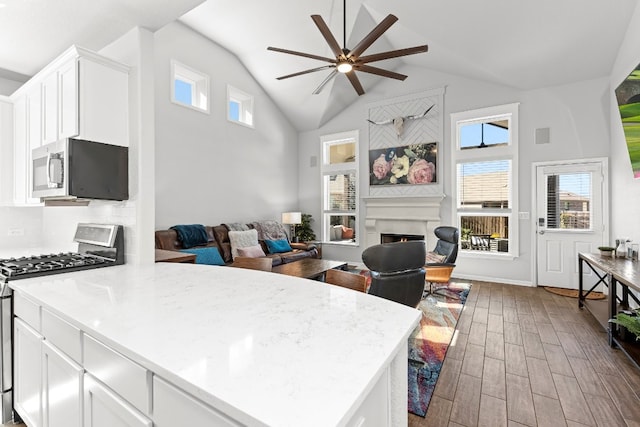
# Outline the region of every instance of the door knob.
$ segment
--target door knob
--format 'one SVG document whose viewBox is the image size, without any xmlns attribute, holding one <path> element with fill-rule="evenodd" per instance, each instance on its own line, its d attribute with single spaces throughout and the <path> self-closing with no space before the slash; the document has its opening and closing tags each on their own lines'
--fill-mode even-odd
<svg viewBox="0 0 640 427">
<path fill-rule="evenodd" d="M 545 231 L 544 230 L 540 230 L 539 233 L 541 235 L 545 234 Z"/>
</svg>

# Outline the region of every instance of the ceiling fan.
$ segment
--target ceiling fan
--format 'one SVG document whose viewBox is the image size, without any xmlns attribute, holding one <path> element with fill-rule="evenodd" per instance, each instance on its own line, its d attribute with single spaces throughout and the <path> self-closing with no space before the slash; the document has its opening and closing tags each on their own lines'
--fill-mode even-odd
<svg viewBox="0 0 640 427">
<path fill-rule="evenodd" d="M 330 58 L 296 51 L 273 47 L 267 47 L 268 50 L 300 56 L 327 62 L 331 64 L 294 73 L 276 78 L 280 80 L 328 69 L 333 69 L 330 73 L 315 90 L 312 94 L 319 94 L 327 83 L 339 73 L 344 73 L 359 96 L 365 93 L 355 71 L 359 71 L 404 81 L 408 76 L 368 65 L 369 63 L 418 53 L 427 52 L 429 46 L 425 45 L 361 56 L 367 48 L 373 44 L 378 38 L 399 19 L 391 13 L 382 21 L 351 50 L 346 48 L 346 0 L 343 0 L 343 6 L 343 44 L 344 48 L 341 48 L 323 19 L 320 15 L 311 15 L 312 19 L 328 44 L 336 58 Z"/>
</svg>

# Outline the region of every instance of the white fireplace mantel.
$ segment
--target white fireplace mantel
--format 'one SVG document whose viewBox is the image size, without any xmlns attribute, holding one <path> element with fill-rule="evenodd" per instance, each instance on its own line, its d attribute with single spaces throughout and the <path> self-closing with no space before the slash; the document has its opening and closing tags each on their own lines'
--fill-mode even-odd
<svg viewBox="0 0 640 427">
<path fill-rule="evenodd" d="M 411 197 L 362 197 L 366 207 L 365 225 L 366 239 L 366 247 L 380 243 L 380 233 L 406 234 L 419 234 L 424 236 L 428 248 L 435 246 L 436 239 L 433 230 L 440 225 L 440 205 L 445 196 L 440 194 L 435 196 Z"/>
</svg>

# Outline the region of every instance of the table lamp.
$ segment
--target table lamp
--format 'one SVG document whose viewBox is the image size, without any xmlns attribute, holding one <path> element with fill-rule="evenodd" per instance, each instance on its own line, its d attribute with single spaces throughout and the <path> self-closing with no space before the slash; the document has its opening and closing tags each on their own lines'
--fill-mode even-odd
<svg viewBox="0 0 640 427">
<path fill-rule="evenodd" d="M 290 236 L 291 242 L 297 243 L 298 239 L 295 235 L 295 225 L 303 223 L 302 222 L 301 212 L 286 212 L 282 214 L 282 223 L 287 224 L 291 226 L 291 234 Z"/>
</svg>

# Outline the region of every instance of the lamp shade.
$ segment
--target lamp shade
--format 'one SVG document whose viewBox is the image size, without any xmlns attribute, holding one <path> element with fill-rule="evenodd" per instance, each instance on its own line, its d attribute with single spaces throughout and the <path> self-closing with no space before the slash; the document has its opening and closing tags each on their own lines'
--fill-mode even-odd
<svg viewBox="0 0 640 427">
<path fill-rule="evenodd" d="M 282 223 L 285 224 L 301 224 L 301 212 L 284 212 L 286 213 L 282 213 Z"/>
</svg>

